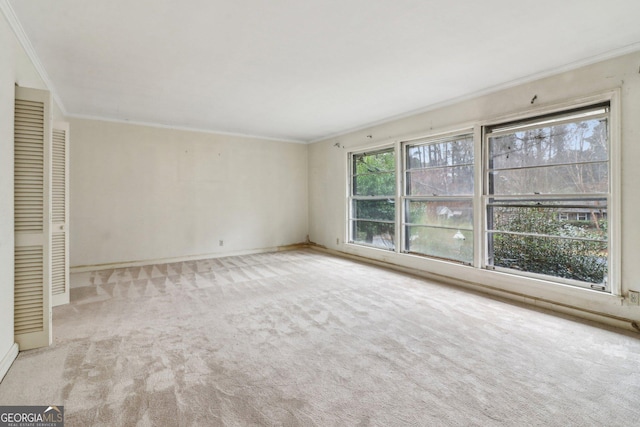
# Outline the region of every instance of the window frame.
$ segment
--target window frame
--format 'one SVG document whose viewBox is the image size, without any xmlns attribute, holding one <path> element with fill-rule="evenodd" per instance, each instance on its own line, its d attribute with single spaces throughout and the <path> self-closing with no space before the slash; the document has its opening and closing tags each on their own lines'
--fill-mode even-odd
<svg viewBox="0 0 640 427">
<path fill-rule="evenodd" d="M 411 255 L 450 262 L 463 265 L 474 265 L 477 253 L 476 212 L 476 194 L 478 185 L 476 173 L 477 169 L 477 158 L 476 135 L 474 126 L 448 132 L 402 141 L 399 161 L 401 166 L 399 172 L 401 180 L 400 199 L 400 220 L 399 225 L 401 232 L 399 249 L 401 253 Z M 424 202 L 471 201 L 471 228 L 463 231 L 470 231 L 473 238 L 471 260 L 467 261 L 459 259 L 439 256 L 410 250 L 408 226 L 423 226 L 428 227 L 427 225 L 408 223 L 408 206 L 411 201 Z M 434 145 L 453 141 L 464 138 L 470 138 L 472 147 L 472 160 L 468 163 L 453 166 L 470 166 L 472 170 L 473 181 L 473 189 L 470 194 L 462 195 L 455 194 L 449 195 L 408 195 L 408 174 L 416 168 L 410 168 L 408 154 L 410 147 Z M 450 228 L 452 236 L 457 235 L 458 229 Z M 425 169 L 445 168 L 450 166 L 438 166 L 431 168 L 420 168 Z M 433 228 L 449 229 L 449 227 L 434 227 Z"/>
<path fill-rule="evenodd" d="M 397 152 L 396 145 L 388 145 L 377 146 L 350 152 L 348 154 L 348 190 L 347 213 L 347 242 L 351 244 L 379 250 L 396 252 L 398 247 L 398 234 L 397 230 L 398 212 L 397 206 L 398 200 L 397 196 L 398 190 L 398 171 Z M 354 194 L 354 180 L 356 176 L 354 158 L 359 155 L 383 153 L 388 152 L 393 153 L 394 161 L 394 168 L 392 172 L 394 173 L 394 194 L 390 196 L 386 195 L 373 196 L 359 195 Z M 387 248 L 359 241 L 354 238 L 355 224 L 358 220 L 384 224 L 391 224 L 394 231 L 394 236 L 392 241 L 393 247 Z M 395 208 L 393 221 L 383 220 L 371 220 L 354 218 L 354 201 L 361 200 L 388 200 L 392 198 Z"/>
<path fill-rule="evenodd" d="M 482 166 L 482 181 L 481 208 L 483 216 L 481 229 L 482 247 L 481 268 L 518 276 L 542 280 L 560 286 L 565 285 L 585 290 L 614 295 L 621 295 L 621 285 L 619 280 L 620 260 L 620 223 L 618 219 L 620 210 L 620 159 L 619 155 L 620 135 L 620 112 L 619 90 L 614 90 L 599 95 L 591 96 L 557 105 L 534 110 L 526 113 L 489 121 L 482 124 L 481 146 Z M 606 197 L 607 203 L 606 217 L 608 222 L 608 270 L 605 279 L 605 290 L 600 289 L 585 282 L 548 275 L 533 273 L 494 266 L 489 263 L 490 256 L 488 224 L 488 200 L 493 197 L 489 193 L 489 181 L 488 177 L 489 163 L 489 136 L 487 130 L 492 128 L 504 132 L 540 128 L 551 125 L 548 120 L 553 120 L 552 125 L 579 121 L 575 114 L 581 110 L 587 110 L 607 104 L 608 111 L 606 115 L 608 124 L 608 189 L 606 193 L 598 193 L 602 197 Z M 546 197 L 560 199 L 575 196 L 576 194 L 557 194 Z M 588 196 L 581 194 L 576 196 L 588 199 Z"/>
</svg>

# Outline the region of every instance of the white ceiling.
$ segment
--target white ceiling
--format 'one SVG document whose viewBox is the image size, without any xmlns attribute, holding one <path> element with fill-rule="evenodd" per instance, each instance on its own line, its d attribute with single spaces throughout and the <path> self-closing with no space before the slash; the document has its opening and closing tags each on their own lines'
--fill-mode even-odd
<svg viewBox="0 0 640 427">
<path fill-rule="evenodd" d="M 640 49 L 640 0 L 466 0 L 12 0 L 8 1 L 43 66 L 64 111 L 70 115 L 130 121 L 300 141 L 312 141 L 504 85 L 609 56 Z"/>
</svg>

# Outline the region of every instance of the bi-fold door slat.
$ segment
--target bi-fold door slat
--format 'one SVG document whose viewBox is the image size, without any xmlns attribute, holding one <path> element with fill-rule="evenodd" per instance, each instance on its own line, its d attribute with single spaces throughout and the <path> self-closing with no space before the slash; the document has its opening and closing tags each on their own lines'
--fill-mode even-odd
<svg viewBox="0 0 640 427">
<path fill-rule="evenodd" d="M 50 220 L 48 211 L 50 207 L 49 190 L 51 183 L 51 151 L 50 94 L 45 91 L 17 87 L 15 93 L 14 140 L 14 222 L 15 226 L 14 301 L 14 336 L 21 350 L 47 346 L 51 343 L 51 267 L 50 262 L 51 254 Z"/>
<path fill-rule="evenodd" d="M 52 236 L 52 290 L 53 306 L 69 303 L 69 297 L 68 248 L 68 230 L 67 226 L 68 216 L 68 171 L 67 160 L 69 132 L 67 123 L 54 124 L 52 135 L 52 219 L 55 231 Z"/>
</svg>

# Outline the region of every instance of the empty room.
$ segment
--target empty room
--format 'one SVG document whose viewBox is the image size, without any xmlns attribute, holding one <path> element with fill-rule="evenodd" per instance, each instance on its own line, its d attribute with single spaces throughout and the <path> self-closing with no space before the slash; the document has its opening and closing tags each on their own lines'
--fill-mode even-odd
<svg viewBox="0 0 640 427">
<path fill-rule="evenodd" d="M 133 426 L 630 426 L 640 424 L 640 167 L 640 2 L 634 0 L 538 2 L 413 0 L 237 0 L 0 0 L 0 425 Z"/>
</svg>

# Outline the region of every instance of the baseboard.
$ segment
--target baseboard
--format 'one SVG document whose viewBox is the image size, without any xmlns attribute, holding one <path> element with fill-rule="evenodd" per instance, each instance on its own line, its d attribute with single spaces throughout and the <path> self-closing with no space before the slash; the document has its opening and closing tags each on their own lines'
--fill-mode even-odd
<svg viewBox="0 0 640 427">
<path fill-rule="evenodd" d="M 19 350 L 18 344 L 14 343 L 9 349 L 7 353 L 0 362 L 0 382 L 1 382 L 11 366 L 16 358 L 18 354 Z"/>
<path fill-rule="evenodd" d="M 470 282 L 421 270 L 351 254 L 327 248 L 316 244 L 310 243 L 308 247 L 317 251 L 398 271 L 453 286 L 460 287 L 499 298 L 542 309 L 560 313 L 634 332 L 640 332 L 640 325 L 632 319 L 625 318 L 566 304 L 559 303 L 551 300 L 537 298 L 521 293 L 517 293 L 478 283 Z"/>
<path fill-rule="evenodd" d="M 207 259 L 256 254 L 271 252 L 279 252 L 305 248 L 309 246 L 307 243 L 297 243 L 295 244 L 265 248 L 215 253 L 201 254 L 176 257 L 154 259 L 150 259 L 122 262 L 89 265 L 73 266 L 70 267 L 70 273 L 77 273 L 93 271 L 119 268 L 138 267 L 155 264 L 161 264 L 181 262 Z"/>
</svg>

